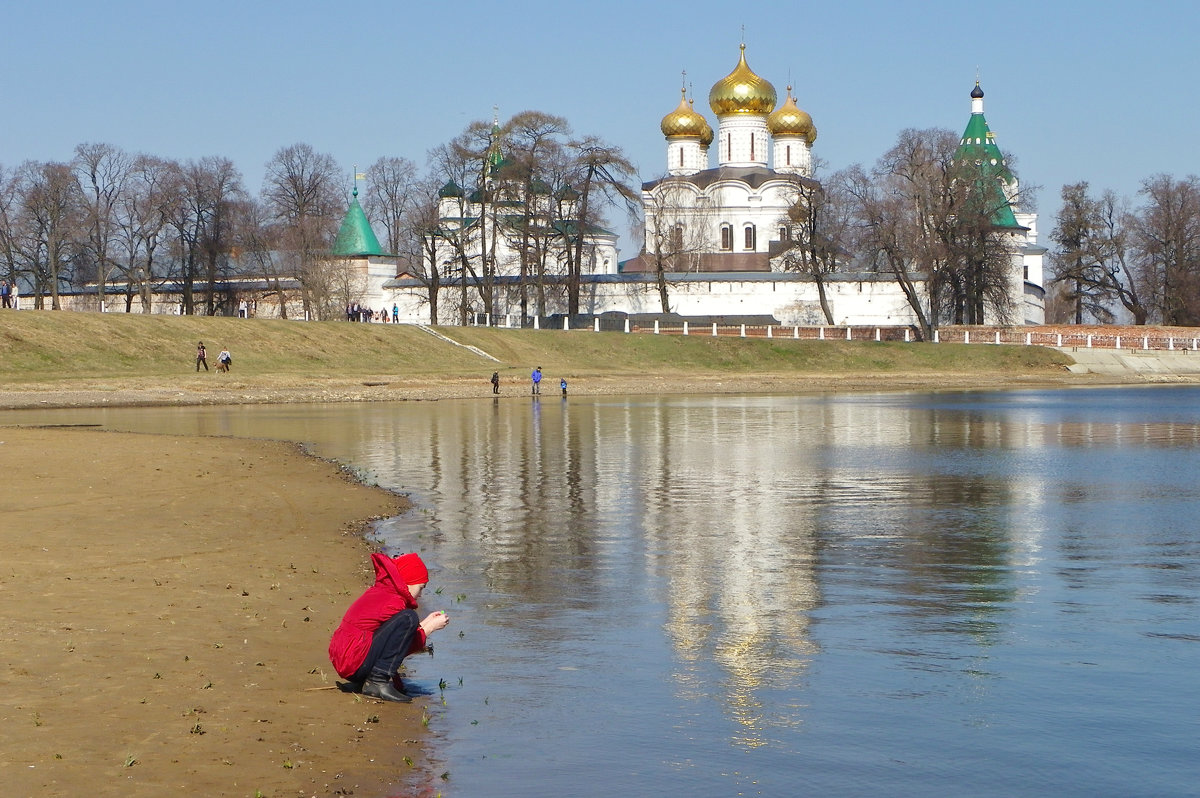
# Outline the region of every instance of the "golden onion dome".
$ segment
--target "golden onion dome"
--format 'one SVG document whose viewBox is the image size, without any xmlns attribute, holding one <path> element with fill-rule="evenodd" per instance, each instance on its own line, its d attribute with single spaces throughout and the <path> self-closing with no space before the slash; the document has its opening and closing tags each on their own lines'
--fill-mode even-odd
<svg viewBox="0 0 1200 798">
<path fill-rule="evenodd" d="M 682 90 L 683 96 L 678 107 L 662 119 L 661 129 L 666 138 L 688 137 L 701 138 L 705 127 L 710 129 L 704 117 L 697 113 L 687 99 L 686 88 Z"/>
<path fill-rule="evenodd" d="M 736 68 L 727 76 L 716 83 L 710 91 L 709 98 L 710 107 L 719 116 L 743 114 L 768 115 L 774 110 L 777 99 L 776 91 L 770 82 L 754 73 L 747 65 L 745 55 L 745 45 L 742 44 L 739 62 Z"/>
<path fill-rule="evenodd" d="M 817 132 L 812 119 L 808 113 L 798 108 L 791 94 L 791 86 L 789 86 L 787 98 L 784 104 L 770 115 L 767 122 L 769 132 L 775 136 L 798 136 L 806 138 L 810 145 L 816 140 Z"/>
<path fill-rule="evenodd" d="M 700 140 L 701 146 L 707 148 L 714 142 L 715 134 L 711 126 L 705 120 L 703 128 L 701 132 Z"/>
</svg>

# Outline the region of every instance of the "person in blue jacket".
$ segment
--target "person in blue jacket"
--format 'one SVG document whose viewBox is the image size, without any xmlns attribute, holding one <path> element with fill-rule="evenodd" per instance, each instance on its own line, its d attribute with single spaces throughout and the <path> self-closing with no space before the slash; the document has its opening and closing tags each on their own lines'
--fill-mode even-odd
<svg viewBox="0 0 1200 798">
<path fill-rule="evenodd" d="M 533 371 L 531 375 L 532 385 L 532 394 L 536 395 L 540 395 L 540 385 L 542 374 L 540 366 L 537 366 Z"/>
</svg>

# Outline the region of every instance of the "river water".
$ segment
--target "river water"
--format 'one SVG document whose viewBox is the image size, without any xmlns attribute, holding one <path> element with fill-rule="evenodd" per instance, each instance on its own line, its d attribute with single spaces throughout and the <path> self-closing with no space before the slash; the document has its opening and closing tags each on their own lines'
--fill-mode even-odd
<svg viewBox="0 0 1200 798">
<path fill-rule="evenodd" d="M 790 795 L 1200 795 L 1200 618 L 1200 389 L 1161 387 L 1063 391 L 744 397 L 588 397 L 256 407 L 78 410 L 0 413 L 0 423 L 94 423 L 117 429 L 292 439 L 356 469 L 365 479 L 410 495 L 416 509 L 374 530 L 392 553 L 418 549 L 431 565 L 433 580 L 423 605 L 450 613 L 452 626 L 435 636 L 436 656 L 410 658 L 412 682 L 426 697 L 436 761 L 433 783 L 408 787 L 449 796 Z"/>
</svg>

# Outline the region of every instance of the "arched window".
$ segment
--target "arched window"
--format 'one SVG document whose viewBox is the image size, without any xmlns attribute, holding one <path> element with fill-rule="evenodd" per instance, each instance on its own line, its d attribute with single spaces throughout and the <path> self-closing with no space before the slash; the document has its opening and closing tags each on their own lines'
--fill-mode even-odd
<svg viewBox="0 0 1200 798">
<path fill-rule="evenodd" d="M 778 240 L 782 242 L 790 241 L 790 229 L 786 226 L 780 226 L 779 229 L 779 235 Z"/>
<path fill-rule="evenodd" d="M 679 166 L 682 167 L 684 166 L 684 151 L 681 146 L 679 149 Z"/>
<path fill-rule="evenodd" d="M 684 229 L 682 224 L 675 224 L 671 230 L 670 243 L 673 252 L 680 252 L 683 248 L 683 237 Z"/>
<path fill-rule="evenodd" d="M 755 134 L 751 132 L 750 137 L 750 159 L 751 161 L 755 160 Z"/>
<path fill-rule="evenodd" d="M 790 144 L 786 146 L 785 151 L 786 155 L 785 158 L 785 162 L 788 166 L 792 165 L 791 158 L 791 148 Z"/>
<path fill-rule="evenodd" d="M 722 224 L 720 230 L 720 246 L 721 250 L 732 250 L 732 227 L 728 224 Z"/>
<path fill-rule="evenodd" d="M 750 251 L 755 250 L 756 246 L 755 225 L 747 225 L 744 230 L 744 249 Z"/>
</svg>

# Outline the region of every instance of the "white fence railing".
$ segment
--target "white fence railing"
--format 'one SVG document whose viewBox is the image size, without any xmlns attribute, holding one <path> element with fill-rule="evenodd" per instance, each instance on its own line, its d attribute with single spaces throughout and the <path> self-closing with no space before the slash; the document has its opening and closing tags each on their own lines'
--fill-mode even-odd
<svg viewBox="0 0 1200 798">
<path fill-rule="evenodd" d="M 1131 331 L 1123 327 L 1121 332 L 1076 332 L 1059 327 L 1049 329 L 1013 327 L 941 327 L 933 333 L 933 343 L 994 344 L 1142 351 L 1200 351 L 1200 328 L 1193 335 L 1151 329 Z M 807 340 L 872 341 L 912 342 L 920 340 L 914 328 L 909 326 L 818 326 L 699 323 L 654 321 L 650 323 L 639 323 L 624 319 L 622 332 L 667 335 Z M 597 317 L 572 329 L 566 317 L 553 329 L 602 331 L 601 319 Z M 515 327 L 513 318 L 502 317 L 488 320 L 500 327 Z M 542 328 L 535 317 L 533 328 Z"/>
</svg>

